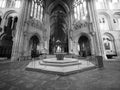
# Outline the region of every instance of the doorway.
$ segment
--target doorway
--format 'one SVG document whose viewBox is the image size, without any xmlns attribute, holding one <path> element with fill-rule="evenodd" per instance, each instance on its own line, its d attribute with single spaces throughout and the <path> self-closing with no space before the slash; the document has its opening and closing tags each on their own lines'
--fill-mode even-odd
<svg viewBox="0 0 120 90">
<path fill-rule="evenodd" d="M 79 47 L 79 55 L 82 57 L 86 57 L 91 55 L 90 41 L 89 41 L 88 37 L 84 36 L 81 36 L 78 41 Z"/>
<path fill-rule="evenodd" d="M 5 22 L 6 22 L 4 26 L 4 29 L 2 30 L 4 30 L 2 34 L 0 36 L 0 57 L 3 58 L 9 58 L 7 59 L 11 58 L 13 43 L 13 38 L 15 38 L 16 31 L 16 27 L 17 25 L 18 19 L 17 15 L 13 14 L 10 14 L 10 16 L 9 14 L 7 18 L 6 16 Z"/>
<path fill-rule="evenodd" d="M 38 57 L 40 53 L 39 52 L 39 42 L 40 44 L 39 39 L 35 34 L 34 36 L 32 36 L 30 40 L 30 44 L 31 56 L 33 58 Z"/>
</svg>

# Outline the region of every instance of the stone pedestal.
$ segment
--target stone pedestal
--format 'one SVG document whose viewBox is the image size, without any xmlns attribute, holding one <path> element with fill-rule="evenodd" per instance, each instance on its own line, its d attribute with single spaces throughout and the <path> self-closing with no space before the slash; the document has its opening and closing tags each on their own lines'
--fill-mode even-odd
<svg viewBox="0 0 120 90">
<path fill-rule="evenodd" d="M 64 57 L 66 53 L 55 53 L 56 55 L 57 60 L 64 60 Z"/>
</svg>

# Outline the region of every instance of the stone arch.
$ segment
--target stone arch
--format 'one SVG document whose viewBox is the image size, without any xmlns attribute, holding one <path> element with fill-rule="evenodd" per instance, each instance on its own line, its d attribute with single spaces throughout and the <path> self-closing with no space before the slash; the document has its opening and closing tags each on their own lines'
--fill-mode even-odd
<svg viewBox="0 0 120 90">
<path fill-rule="evenodd" d="M 113 35 L 109 33 L 105 32 L 107 33 L 104 33 L 102 37 L 103 41 L 104 48 L 106 57 L 109 59 L 112 59 L 114 57 L 112 56 L 117 56 L 117 54 L 115 44 L 115 39 Z"/>
<path fill-rule="evenodd" d="M 111 33 L 107 32 L 106 32 L 102 35 L 107 35 L 108 36 L 113 40 L 115 40 L 115 38 Z"/>
<path fill-rule="evenodd" d="M 32 36 L 37 36 L 40 42 L 41 40 L 41 36 L 37 33 L 33 33 L 29 35 L 29 39 L 28 39 L 29 41 Z"/>
<path fill-rule="evenodd" d="M 36 34 L 32 34 L 29 39 L 29 45 L 28 43 L 29 47 L 28 45 L 29 49 L 30 54 L 29 54 L 32 58 L 37 57 L 39 56 L 40 52 L 40 36 L 39 35 L 35 33 Z"/>
<path fill-rule="evenodd" d="M 50 14 L 52 10 L 55 6 L 59 4 L 64 7 L 65 11 L 66 9 L 67 14 L 70 10 L 67 4 L 64 2 L 60 0 L 59 1 L 55 1 L 48 6 L 48 8 L 47 12 Z"/>
<path fill-rule="evenodd" d="M 106 12 L 100 12 L 97 14 L 102 15 L 104 15 L 108 18 L 110 18 L 110 15 Z"/>
<path fill-rule="evenodd" d="M 15 37 L 16 31 L 16 26 L 18 21 L 18 17 L 17 13 L 13 10 L 9 10 L 11 11 L 7 11 L 3 16 L 3 19 L 5 19 L 5 22 L 3 22 L 3 28 L 4 32 L 2 33 L 0 37 L 1 41 L 0 49 L 1 53 L 0 51 L 0 57 L 6 57 L 11 58 L 13 43 L 14 43 L 13 38 Z"/>
<path fill-rule="evenodd" d="M 97 15 L 99 16 L 97 17 L 104 16 L 107 21 L 109 31 L 110 30 L 112 29 L 111 25 L 112 26 L 111 22 L 111 18 L 109 14 L 105 12 L 101 12 Z M 106 26 L 105 24 L 104 26 Z M 98 19 L 99 19 L 99 18 L 98 17 Z"/>
<path fill-rule="evenodd" d="M 17 14 L 18 13 L 14 10 L 10 10 L 6 12 L 5 11 L 5 15 L 4 13 L 3 19 L 6 19 L 10 14 L 15 13 Z"/>
<path fill-rule="evenodd" d="M 90 35 L 86 34 L 88 33 L 81 33 L 78 39 L 78 47 L 79 55 L 83 57 L 90 56 L 91 56 L 92 53 L 91 48 L 92 46 L 91 39 Z"/>
<path fill-rule="evenodd" d="M 3 21 L 5 27 L 8 22 L 8 19 L 12 17 L 12 18 L 17 19 L 16 22 L 14 22 L 14 19 L 13 22 L 14 23 L 17 23 L 19 18 L 18 17 L 18 13 L 14 10 L 10 10 L 4 13 L 6 14 L 3 15 L 3 19 L 5 19 L 4 23 Z M 16 24 L 16 25 L 17 25 L 18 24 Z"/>
<path fill-rule="evenodd" d="M 79 37 L 84 36 L 86 36 L 91 42 L 91 36 L 88 34 L 83 32 L 81 33 L 80 33 Z"/>
<path fill-rule="evenodd" d="M 112 21 L 114 30 L 120 30 L 120 12 L 116 12 L 113 14 L 113 18 L 111 19 L 114 21 Z"/>
</svg>

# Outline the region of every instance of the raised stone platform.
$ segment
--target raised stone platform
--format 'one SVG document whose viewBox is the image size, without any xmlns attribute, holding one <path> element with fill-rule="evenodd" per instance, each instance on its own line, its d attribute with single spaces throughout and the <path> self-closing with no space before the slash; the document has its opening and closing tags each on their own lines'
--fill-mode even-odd
<svg viewBox="0 0 120 90">
<path fill-rule="evenodd" d="M 82 64 L 76 59 L 68 58 L 63 58 L 66 60 L 56 60 L 56 58 L 52 58 L 50 59 L 45 59 L 42 61 L 40 61 L 40 65 L 51 66 L 60 67 L 64 67 L 69 66 Z"/>
<path fill-rule="evenodd" d="M 48 58 L 50 59 L 39 60 L 30 62 L 27 66 L 26 68 L 27 70 L 38 71 L 48 72 L 56 74 L 65 75 L 66 75 L 77 72 L 87 70 L 94 68 L 95 68 L 95 65 L 88 61 L 84 60 L 81 59 L 81 60 L 70 58 L 64 58 L 64 60 L 58 60 L 55 58 Z"/>
</svg>

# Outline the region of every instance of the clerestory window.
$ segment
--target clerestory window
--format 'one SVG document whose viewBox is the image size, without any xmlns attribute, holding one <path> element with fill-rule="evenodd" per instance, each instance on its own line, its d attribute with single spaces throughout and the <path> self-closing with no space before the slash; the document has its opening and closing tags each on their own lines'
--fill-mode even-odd
<svg viewBox="0 0 120 90">
<path fill-rule="evenodd" d="M 96 5 L 96 9 L 105 9 L 105 1 L 103 0 L 96 0 L 96 4 L 94 5 Z"/>
<path fill-rule="evenodd" d="M 23 0 L 7 0 L 7 7 L 10 8 L 20 8 L 21 6 L 21 1 Z"/>
<path fill-rule="evenodd" d="M 75 0 L 73 4 L 74 10 L 74 16 L 76 20 L 85 20 L 87 15 L 87 5 L 86 0 Z"/>
<path fill-rule="evenodd" d="M 42 21 L 43 15 L 43 0 L 32 0 L 32 3 L 30 17 L 31 17 L 35 19 L 40 20 Z"/>
<path fill-rule="evenodd" d="M 5 8 L 6 6 L 6 0 L 0 0 L 0 8 Z"/>
</svg>

